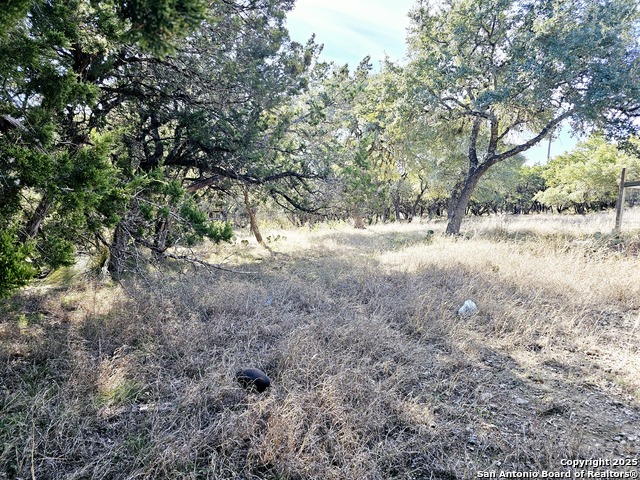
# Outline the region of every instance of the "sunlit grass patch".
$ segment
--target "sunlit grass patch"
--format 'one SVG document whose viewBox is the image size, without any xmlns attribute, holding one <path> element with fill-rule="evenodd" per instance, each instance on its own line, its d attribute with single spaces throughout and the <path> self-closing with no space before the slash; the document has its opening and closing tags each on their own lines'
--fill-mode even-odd
<svg viewBox="0 0 640 480">
<path fill-rule="evenodd" d="M 43 282 L 44 285 L 50 286 L 55 288 L 59 288 L 68 287 L 72 286 L 74 281 L 77 277 L 79 273 L 77 269 L 72 266 L 66 267 L 61 267 L 53 271 L 47 275 Z"/>
<path fill-rule="evenodd" d="M 144 387 L 131 380 L 125 379 L 118 379 L 117 381 L 111 380 L 108 385 L 101 388 L 97 398 L 98 405 L 103 406 L 118 406 L 135 402 L 141 398 L 144 394 Z"/>
</svg>

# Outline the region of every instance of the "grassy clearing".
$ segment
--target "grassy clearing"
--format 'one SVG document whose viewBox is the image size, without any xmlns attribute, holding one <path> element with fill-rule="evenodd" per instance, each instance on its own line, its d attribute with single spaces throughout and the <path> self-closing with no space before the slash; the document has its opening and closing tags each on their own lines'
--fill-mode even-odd
<svg viewBox="0 0 640 480">
<path fill-rule="evenodd" d="M 576 221 L 575 217 L 494 218 L 470 221 L 464 238 L 444 238 L 442 223 L 375 226 L 359 232 L 343 225 L 291 231 L 265 231 L 270 252 L 243 236 L 235 244 L 210 248 L 208 259 L 252 274 L 210 273 L 198 268 L 172 269 L 114 288 L 82 281 L 62 288 L 33 288 L 2 306 L 0 329 L 0 478 L 79 478 L 458 479 L 475 478 L 478 470 L 561 471 L 560 459 L 638 457 L 640 450 L 640 273 L 637 229 L 613 238 L 600 215 Z M 243 392 L 232 377 L 240 367 L 262 367 L 274 381 L 270 392 L 261 395 Z M 466 299 L 474 299 L 481 312 L 466 320 L 455 313 Z"/>
</svg>

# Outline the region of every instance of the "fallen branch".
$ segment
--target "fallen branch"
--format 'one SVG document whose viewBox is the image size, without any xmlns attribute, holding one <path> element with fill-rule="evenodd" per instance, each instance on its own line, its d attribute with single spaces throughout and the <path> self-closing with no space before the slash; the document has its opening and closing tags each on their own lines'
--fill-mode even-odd
<svg viewBox="0 0 640 480">
<path fill-rule="evenodd" d="M 257 272 L 235 270 L 233 269 L 223 267 L 220 265 L 213 264 L 197 258 L 184 255 L 177 255 L 169 253 L 163 252 L 162 257 L 185 261 L 201 265 L 205 267 L 210 269 L 214 269 L 228 272 L 240 274 L 256 274 Z"/>
</svg>

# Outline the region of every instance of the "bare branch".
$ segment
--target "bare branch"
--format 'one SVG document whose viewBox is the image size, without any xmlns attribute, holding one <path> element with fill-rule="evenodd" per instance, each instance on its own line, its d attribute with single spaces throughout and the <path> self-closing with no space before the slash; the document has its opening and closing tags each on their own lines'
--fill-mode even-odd
<svg viewBox="0 0 640 480">
<path fill-rule="evenodd" d="M 187 261 L 187 262 L 202 265 L 208 269 L 212 269 L 224 271 L 232 273 L 241 274 L 255 274 L 258 272 L 236 270 L 220 266 L 220 265 L 210 263 L 203 260 L 185 255 L 177 255 L 164 252 L 163 251 L 162 256 L 167 258 L 171 258 L 176 260 Z"/>
</svg>

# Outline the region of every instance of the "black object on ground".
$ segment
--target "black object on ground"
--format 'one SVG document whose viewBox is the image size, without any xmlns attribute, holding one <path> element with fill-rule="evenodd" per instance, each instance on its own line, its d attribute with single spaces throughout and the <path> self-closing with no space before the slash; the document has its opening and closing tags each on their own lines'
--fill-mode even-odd
<svg viewBox="0 0 640 480">
<path fill-rule="evenodd" d="M 256 391 L 260 393 L 264 392 L 270 385 L 271 381 L 265 373 L 258 369 L 252 368 L 242 369 L 236 373 L 236 378 L 242 387 L 250 391 Z"/>
</svg>

